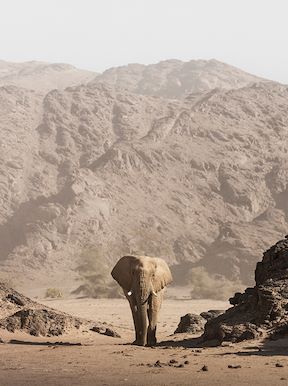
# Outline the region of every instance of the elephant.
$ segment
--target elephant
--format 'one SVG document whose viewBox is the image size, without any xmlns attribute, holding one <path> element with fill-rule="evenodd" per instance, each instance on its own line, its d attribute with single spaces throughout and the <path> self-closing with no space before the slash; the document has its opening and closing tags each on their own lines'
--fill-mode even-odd
<svg viewBox="0 0 288 386">
<path fill-rule="evenodd" d="M 172 281 L 172 274 L 167 264 L 163 259 L 154 257 L 130 255 L 128 256 L 123 256 L 115 265 L 111 273 L 112 276 L 122 288 L 131 308 L 135 330 L 135 340 L 133 344 L 141 346 L 152 346 L 156 345 L 156 330 L 158 314 L 162 304 L 164 288 Z M 147 318 L 149 323 L 147 323 Z"/>
</svg>

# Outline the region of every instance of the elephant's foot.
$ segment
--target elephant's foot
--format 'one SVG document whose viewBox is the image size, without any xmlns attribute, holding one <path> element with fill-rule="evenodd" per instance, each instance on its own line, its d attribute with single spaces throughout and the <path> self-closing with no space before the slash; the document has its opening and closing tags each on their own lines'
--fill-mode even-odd
<svg viewBox="0 0 288 386">
<path fill-rule="evenodd" d="M 146 343 L 140 340 L 134 340 L 136 341 L 132 342 L 132 345 L 143 346 L 147 345 L 146 344 Z"/>
<path fill-rule="evenodd" d="M 157 342 L 156 338 L 154 339 L 149 339 L 147 342 L 147 346 L 150 347 L 156 346 Z"/>
</svg>

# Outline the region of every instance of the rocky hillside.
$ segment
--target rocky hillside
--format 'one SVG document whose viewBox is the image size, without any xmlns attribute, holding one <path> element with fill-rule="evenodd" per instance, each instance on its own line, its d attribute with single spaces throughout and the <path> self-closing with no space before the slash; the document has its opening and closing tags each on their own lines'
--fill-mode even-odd
<svg viewBox="0 0 288 386">
<path fill-rule="evenodd" d="M 116 337 L 120 337 L 118 333 L 105 324 L 81 318 L 74 317 L 70 315 L 43 305 L 32 300 L 0 282 L 0 343 L 4 343 L 1 337 L 3 330 L 7 330 L 11 333 L 18 331 L 24 332 L 34 336 L 59 336 L 71 332 L 76 331 L 87 334 L 88 330 L 96 332 L 105 335 Z M 60 346 L 62 343 L 58 342 Z"/>
<path fill-rule="evenodd" d="M 255 286 L 246 289 L 244 293 L 237 292 L 233 297 L 229 299 L 233 307 L 229 309 L 224 313 L 215 318 L 210 319 L 205 326 L 205 330 L 202 339 L 205 340 L 213 340 L 220 344 L 224 341 L 228 341 L 237 342 L 250 339 L 269 338 L 275 339 L 286 336 L 287 338 L 287 322 L 288 318 L 287 305 L 287 272 L 288 242 L 287 238 L 279 241 L 263 253 L 262 261 L 257 263 L 255 274 Z"/>
<path fill-rule="evenodd" d="M 130 251 L 162 256 L 174 267 L 176 283 L 188 267 L 202 265 L 211 273 L 220 273 L 231 279 L 240 279 L 247 284 L 251 282 L 253 269 L 263 250 L 287 233 L 287 167 L 288 87 L 274 83 L 264 82 L 230 90 L 216 89 L 190 94 L 182 100 L 143 95 L 139 92 L 120 90 L 114 84 L 94 83 L 51 91 L 44 97 L 36 92 L 13 86 L 0 87 L 0 158 L 0 191 L 1 209 L 0 216 L 1 274 L 26 282 L 31 279 L 57 284 L 76 275 L 74 270 L 85 249 L 92 248 L 112 265 L 121 255 Z M 162 91 L 155 85 L 155 94 L 167 95 L 166 85 Z M 242 84 L 231 76 L 230 87 Z M 205 65 L 220 65 L 212 60 Z M 191 91 L 184 89 L 180 97 Z"/>
<path fill-rule="evenodd" d="M 83 70 L 78 69 L 68 64 L 58 63 L 53 64 L 35 61 L 20 63 L 7 62 L 0 60 L 0 86 L 7 85 L 14 85 L 47 93 L 49 91 L 53 89 L 63 89 L 69 86 L 73 86 L 91 81 L 97 74 L 91 71 Z"/>
<path fill-rule="evenodd" d="M 263 81 L 263 79 L 245 72 L 228 64 L 213 59 L 211 60 L 192 60 L 188 62 L 183 62 L 179 60 L 172 60 L 162 61 L 156 64 L 145 65 L 137 64 L 130 64 L 126 66 L 118 67 L 109 69 L 95 79 L 95 82 L 103 82 L 119 89 L 125 89 L 131 92 L 143 95 L 158 96 L 169 98 L 183 99 L 187 94 L 202 92 L 216 88 L 231 89 L 240 88 L 256 82 Z"/>
</svg>

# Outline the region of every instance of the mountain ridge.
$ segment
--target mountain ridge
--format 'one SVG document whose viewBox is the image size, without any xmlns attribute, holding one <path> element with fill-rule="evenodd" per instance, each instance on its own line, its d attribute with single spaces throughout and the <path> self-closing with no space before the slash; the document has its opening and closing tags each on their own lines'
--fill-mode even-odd
<svg viewBox="0 0 288 386">
<path fill-rule="evenodd" d="M 0 227 L 1 257 L 1 272 L 11 276 L 21 272 L 23 282 L 29 279 L 61 282 L 67 276 L 74 280 L 77 276 L 75 270 L 84 249 L 93 248 L 112 265 L 122 254 L 136 252 L 162 256 L 172 265 L 193 267 L 204 266 L 210 274 L 219 273 L 230 279 L 240 279 L 245 283 L 251 283 L 251 269 L 266 247 L 286 232 L 288 208 L 284 201 L 287 194 L 286 173 L 287 156 L 285 139 L 288 121 L 287 106 L 288 87 L 272 82 L 265 82 L 230 90 L 214 89 L 180 100 L 131 93 L 103 83 L 95 83 L 51 91 L 43 98 L 42 94 L 11 86 L 0 88 L 1 107 L 0 116 L 0 142 L 8 152 L 2 154 L 0 173 L 0 194 L 2 206 Z"/>
</svg>

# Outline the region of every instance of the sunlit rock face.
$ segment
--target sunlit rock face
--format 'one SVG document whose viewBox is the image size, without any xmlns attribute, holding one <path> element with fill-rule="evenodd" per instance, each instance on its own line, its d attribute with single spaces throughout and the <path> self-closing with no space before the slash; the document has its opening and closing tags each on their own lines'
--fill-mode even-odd
<svg viewBox="0 0 288 386">
<path fill-rule="evenodd" d="M 35 280 L 41 277 L 41 286 L 51 281 L 74 281 L 77 277 L 76 267 L 80 265 L 83 251 L 93 249 L 110 267 L 122 255 L 133 252 L 163 257 L 174 269 L 175 284 L 182 284 L 184 275 L 193 267 L 202 267 L 208 275 L 219 274 L 233 281 L 241 281 L 248 285 L 252 283 L 254 266 L 263 250 L 285 234 L 287 227 L 287 161 L 288 87 L 273 83 L 251 83 L 253 76 L 247 76 L 246 83 L 238 82 L 234 69 L 218 63 L 201 61 L 193 64 L 204 81 L 213 70 L 219 79 L 230 79 L 230 87 L 212 84 L 207 88 L 179 98 L 141 94 L 132 88 L 124 90 L 110 82 L 99 81 L 47 92 L 31 90 L 13 85 L 0 86 L 0 246 L 1 274 L 35 286 Z M 185 64 L 173 64 L 179 74 L 187 70 L 187 82 L 193 83 Z M 171 63 L 155 67 L 164 80 Z"/>
</svg>

